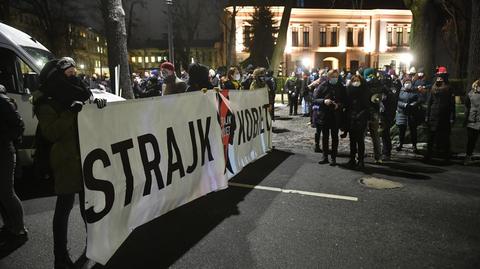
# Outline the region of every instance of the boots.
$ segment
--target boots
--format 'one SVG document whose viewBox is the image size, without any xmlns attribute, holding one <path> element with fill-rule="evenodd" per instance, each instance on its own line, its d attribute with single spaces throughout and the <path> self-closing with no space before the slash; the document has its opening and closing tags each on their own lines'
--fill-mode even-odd
<svg viewBox="0 0 480 269">
<path fill-rule="evenodd" d="M 314 152 L 319 153 L 323 152 L 322 151 L 320 148 L 319 144 L 315 144 L 315 147 Z"/>
<path fill-rule="evenodd" d="M 328 155 L 324 155 L 323 158 L 319 163 L 320 164 L 325 164 L 329 163 L 328 159 Z"/>
<path fill-rule="evenodd" d="M 362 158 L 358 160 L 357 167 L 362 170 L 366 167 L 365 166 L 363 158 Z"/>
</svg>

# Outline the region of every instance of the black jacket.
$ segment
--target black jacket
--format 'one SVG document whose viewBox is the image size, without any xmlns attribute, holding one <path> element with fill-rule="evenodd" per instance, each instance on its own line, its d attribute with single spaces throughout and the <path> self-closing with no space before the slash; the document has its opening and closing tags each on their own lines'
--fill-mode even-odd
<svg viewBox="0 0 480 269">
<path fill-rule="evenodd" d="M 315 124 L 318 126 L 322 126 L 326 125 L 332 127 L 339 127 L 341 123 L 340 121 L 341 117 L 342 110 L 344 106 L 346 91 L 344 86 L 339 82 L 333 85 L 328 82 L 325 82 L 315 89 L 313 96 L 313 104 L 319 107 L 315 112 Z M 339 105 L 336 109 L 334 105 L 327 105 L 323 102 L 327 99 L 330 99 Z"/>
<path fill-rule="evenodd" d="M 427 101 L 427 112 L 426 119 L 428 126 L 431 131 L 437 131 L 450 130 L 451 124 L 455 119 L 455 103 L 454 96 L 451 89 L 448 84 L 441 87 L 433 86 L 430 94 Z"/>
<path fill-rule="evenodd" d="M 17 111 L 15 103 L 6 95 L 5 88 L 0 84 L 0 145 L 3 146 L 8 145 L 12 142 L 19 142 L 23 133 L 24 129 L 24 124 L 20 115 Z"/>
<path fill-rule="evenodd" d="M 370 109 L 370 93 L 363 82 L 362 85 L 358 87 L 354 87 L 351 85 L 346 88 L 345 111 L 347 115 L 347 125 L 348 129 L 365 129 L 369 118 Z"/>
</svg>

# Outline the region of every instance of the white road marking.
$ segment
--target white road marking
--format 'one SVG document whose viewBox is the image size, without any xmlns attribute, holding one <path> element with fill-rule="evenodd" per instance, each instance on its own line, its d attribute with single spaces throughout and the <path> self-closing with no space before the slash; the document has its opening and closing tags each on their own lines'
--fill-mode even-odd
<svg viewBox="0 0 480 269">
<path fill-rule="evenodd" d="M 331 194 L 323 193 L 312 192 L 296 190 L 284 189 L 280 188 L 263 186 L 259 185 L 252 185 L 232 182 L 228 182 L 229 186 L 246 188 L 272 191 L 286 193 L 300 194 L 303 195 L 320 197 L 325 198 L 326 198 L 345 200 L 358 202 L 358 198 L 356 197 Z"/>
</svg>

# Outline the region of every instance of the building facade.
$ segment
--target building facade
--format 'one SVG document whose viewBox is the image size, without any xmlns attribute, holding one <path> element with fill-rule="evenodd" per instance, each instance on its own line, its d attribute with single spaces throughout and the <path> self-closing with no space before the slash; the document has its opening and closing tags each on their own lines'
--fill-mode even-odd
<svg viewBox="0 0 480 269">
<path fill-rule="evenodd" d="M 132 72 L 143 74 L 153 69 L 158 69 L 162 62 L 169 61 L 168 56 L 169 55 L 167 41 L 165 40 L 151 40 L 141 46 L 129 49 L 129 61 Z M 212 40 L 194 40 L 191 45 L 189 61 L 186 65 L 195 62 L 203 64 L 212 68 L 216 68 L 221 65 L 221 49 L 220 42 Z"/>
<path fill-rule="evenodd" d="M 369 67 L 382 68 L 387 65 L 391 66 L 398 71 L 408 69 L 413 58 L 409 51 L 409 38 L 412 19 L 412 13 L 408 10 L 388 10 L 382 9 L 364 10 L 292 8 L 287 37 L 287 44 L 284 52 L 282 65 L 283 71 L 288 74 L 299 67 L 308 68 L 318 68 L 327 67 L 337 69 L 356 70 L 360 67 Z M 236 35 L 235 49 L 237 61 L 240 62 L 247 58 L 249 54 L 245 49 L 244 43 L 250 34 L 250 26 L 247 21 L 251 19 L 251 15 L 254 11 L 254 7 L 241 7 L 236 17 Z M 278 27 L 283 13 L 283 7 L 271 7 Z"/>
</svg>

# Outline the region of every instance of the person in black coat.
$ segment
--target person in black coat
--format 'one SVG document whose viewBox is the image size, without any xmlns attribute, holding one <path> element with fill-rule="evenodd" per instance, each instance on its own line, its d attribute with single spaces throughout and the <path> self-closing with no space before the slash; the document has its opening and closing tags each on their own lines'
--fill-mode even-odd
<svg viewBox="0 0 480 269">
<path fill-rule="evenodd" d="M 338 136 L 338 132 L 340 124 L 341 115 L 345 98 L 345 88 L 338 78 L 339 74 L 337 70 L 332 70 L 328 72 L 328 82 L 321 84 L 315 91 L 313 97 L 313 104 L 319 106 L 319 109 L 315 111 L 316 115 L 315 119 L 315 124 L 317 129 L 317 133 L 322 133 L 323 160 L 318 163 L 323 164 L 328 163 L 329 143 L 329 137 L 331 134 L 332 140 L 331 160 L 330 165 L 336 165 L 336 159 L 338 148 L 338 144 L 339 140 Z"/>
<path fill-rule="evenodd" d="M 365 144 L 365 134 L 370 111 L 370 92 L 369 92 L 365 82 L 361 76 L 355 75 L 352 76 L 350 85 L 346 89 L 345 107 L 347 123 L 346 123 L 347 129 L 350 135 L 350 159 L 348 163 L 350 167 L 358 166 L 360 168 L 364 168 Z M 357 157 L 358 162 L 355 161 Z"/>
<path fill-rule="evenodd" d="M 298 103 L 299 99 L 300 91 L 302 87 L 302 81 L 300 77 L 300 74 L 298 74 L 289 78 L 288 78 L 285 84 L 284 88 L 288 95 L 289 115 L 297 115 L 298 111 Z"/>
<path fill-rule="evenodd" d="M 455 104 L 454 95 L 450 87 L 447 74 L 442 73 L 436 76 L 435 83 L 432 87 L 427 103 L 426 122 L 429 130 L 427 146 L 427 153 L 425 157 L 426 162 L 430 160 L 432 156 L 434 143 L 443 148 L 444 159 L 448 161 L 450 157 L 450 137 L 451 127 L 455 120 Z"/>
<path fill-rule="evenodd" d="M 384 76 L 381 81 L 383 91 L 381 100 L 380 105 L 380 131 L 382 143 L 382 151 L 383 159 L 387 161 L 391 159 L 391 154 L 392 146 L 391 135 L 390 130 L 393 125 L 395 121 L 396 110 L 397 104 L 397 91 L 390 76 Z"/>
<path fill-rule="evenodd" d="M 4 225 L 0 229 L 0 259 L 6 256 L 22 245 L 28 240 L 27 231 L 24 224 L 23 209 L 22 205 L 14 189 L 14 174 L 16 162 L 16 152 L 14 144 L 20 140 L 24 130 L 24 124 L 17 110 L 16 105 L 13 100 L 6 95 L 6 90 L 4 86 L 0 84 L 0 179 L 0 213 Z"/>
</svg>

